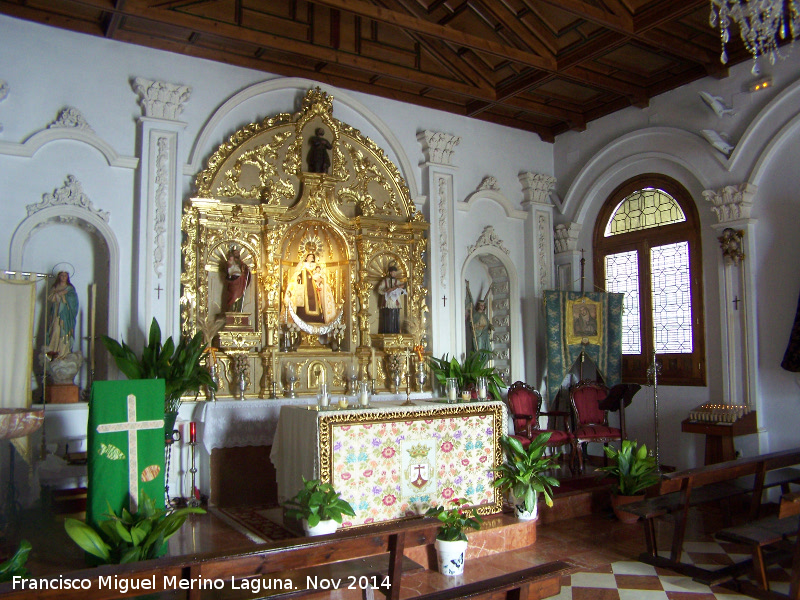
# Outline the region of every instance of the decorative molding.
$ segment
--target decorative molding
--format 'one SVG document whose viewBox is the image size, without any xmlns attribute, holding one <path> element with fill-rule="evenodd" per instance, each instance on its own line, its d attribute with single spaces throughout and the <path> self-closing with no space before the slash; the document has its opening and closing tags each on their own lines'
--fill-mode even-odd
<svg viewBox="0 0 800 600">
<path fill-rule="evenodd" d="M 75 129 L 91 133 L 95 133 L 82 114 L 79 110 L 73 107 L 64 107 L 59 113 L 54 121 L 47 126 L 48 129 L 61 128 L 66 128 Z"/>
<path fill-rule="evenodd" d="M 158 118 L 170 120 L 178 120 L 179 115 L 183 112 L 184 104 L 190 99 L 192 87 L 165 82 L 149 80 L 137 76 L 132 83 L 133 90 L 140 96 L 140 103 L 145 117 Z"/>
<path fill-rule="evenodd" d="M 499 344 L 510 344 L 510 334 L 507 330 L 503 332 L 495 332 L 493 338 L 494 343 Z"/>
<path fill-rule="evenodd" d="M 569 223 L 556 225 L 554 229 L 555 254 L 576 250 L 578 238 L 583 224 L 572 222 Z"/>
<path fill-rule="evenodd" d="M 447 179 L 443 176 L 438 176 L 437 181 L 438 226 L 440 254 L 440 285 L 443 289 L 447 290 L 447 274 L 448 240 L 447 219 L 448 197 L 448 190 Z"/>
<path fill-rule="evenodd" d="M 539 271 L 539 290 L 545 290 L 549 288 L 548 282 L 549 278 L 548 268 L 550 251 L 548 242 L 549 232 L 549 221 L 547 213 L 539 212 L 537 220 L 537 239 Z"/>
<path fill-rule="evenodd" d="M 496 178 L 492 176 L 485 176 L 476 189 L 476 191 L 489 190 L 496 191 L 500 192 L 500 187 Z"/>
<path fill-rule="evenodd" d="M 166 137 L 162 136 L 157 139 L 157 148 L 155 182 L 154 209 L 154 221 L 153 225 L 154 239 L 153 267 L 156 277 L 160 279 L 163 275 L 162 271 L 164 267 L 166 223 L 167 217 L 167 204 L 169 177 L 167 166 L 169 162 L 169 142 Z"/>
<path fill-rule="evenodd" d="M 417 133 L 417 139 L 422 146 L 423 153 L 426 158 L 426 162 L 440 165 L 451 166 L 455 148 L 461 141 L 460 136 L 455 136 L 441 132 L 436 132 L 428 130 Z"/>
<path fill-rule="evenodd" d="M 510 324 L 510 319 L 509 315 L 504 315 L 493 318 L 493 324 L 495 328 L 508 328 Z"/>
<path fill-rule="evenodd" d="M 29 217 L 39 211 L 56 206 L 74 206 L 80 208 L 97 216 L 107 223 L 110 216 L 109 212 L 100 210 L 94 207 L 92 202 L 83 192 L 81 183 L 72 175 L 67 175 L 64 186 L 55 189 L 52 194 L 47 193 L 42 196 L 42 201 L 36 204 L 30 204 L 26 206 Z"/>
<path fill-rule="evenodd" d="M 495 233 L 493 226 L 486 226 L 477 240 L 476 243 L 468 247 L 467 253 L 467 257 L 471 256 L 478 249 L 485 246 L 492 246 L 498 248 L 508 256 L 511 252 L 503 245 L 503 241 Z"/>
<path fill-rule="evenodd" d="M 750 218 L 751 211 L 758 187 L 749 183 L 727 186 L 717 190 L 706 190 L 702 192 L 703 197 L 713 205 L 711 209 L 716 215 L 719 223 L 726 223 Z"/>
<path fill-rule="evenodd" d="M 729 227 L 722 230 L 722 235 L 718 237 L 724 262 L 738 266 L 745 257 L 743 250 L 743 238 L 746 233 L 742 230 L 736 230 Z"/>
<path fill-rule="evenodd" d="M 504 298 L 493 301 L 493 309 L 500 311 L 506 311 L 510 309 L 510 302 L 508 297 L 504 297 Z"/>
<path fill-rule="evenodd" d="M 66 140 L 84 143 L 98 150 L 105 158 L 109 166 L 130 169 L 138 168 L 140 158 L 133 156 L 124 156 L 117 153 L 112 146 L 91 131 L 77 128 L 56 127 L 54 128 L 45 128 L 33 134 L 22 143 L 0 142 L 0 155 L 25 157 L 29 158 L 34 156 L 39 149 L 51 142 Z"/>
<path fill-rule="evenodd" d="M 519 180 L 522 186 L 523 196 L 523 206 L 527 205 L 531 203 L 540 204 L 552 205 L 549 195 L 555 186 L 557 179 L 551 176 L 538 173 L 524 172 L 519 175 Z"/>
</svg>

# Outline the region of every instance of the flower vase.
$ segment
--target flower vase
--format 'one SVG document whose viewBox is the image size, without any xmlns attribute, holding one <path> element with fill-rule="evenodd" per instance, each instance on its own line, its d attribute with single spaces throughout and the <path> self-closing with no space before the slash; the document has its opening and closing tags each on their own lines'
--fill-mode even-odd
<svg viewBox="0 0 800 600">
<path fill-rule="evenodd" d="M 447 541 L 436 539 L 435 546 L 437 553 L 439 573 L 448 576 L 454 576 L 463 574 L 466 554 L 468 542 L 463 540 Z"/>
<path fill-rule="evenodd" d="M 338 527 L 338 523 L 334 519 L 322 520 L 314 527 L 310 527 L 307 520 L 303 518 L 302 522 L 304 530 L 308 536 L 313 536 L 326 535 L 335 533 Z"/>
<path fill-rule="evenodd" d="M 513 507 L 516 518 L 521 521 L 527 521 L 536 520 L 538 517 L 538 494 L 536 492 L 537 500 L 534 504 L 533 510 L 529 511 L 525 510 L 525 504 L 523 499 L 517 499 L 514 495 L 510 493 L 508 498 L 509 502 Z"/>
</svg>

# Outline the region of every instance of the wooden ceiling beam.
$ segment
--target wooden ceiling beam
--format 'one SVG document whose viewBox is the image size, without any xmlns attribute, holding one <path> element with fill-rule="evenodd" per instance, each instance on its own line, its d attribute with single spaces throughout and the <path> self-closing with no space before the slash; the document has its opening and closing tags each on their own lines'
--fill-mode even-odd
<svg viewBox="0 0 800 600">
<path fill-rule="evenodd" d="M 504 27 L 513 33 L 524 43 L 539 55 L 548 57 L 555 62 L 555 55 L 553 51 L 544 44 L 526 27 L 518 20 L 517 15 L 512 12 L 508 7 L 502 8 L 493 0 L 473 0 L 473 4 L 480 5 L 484 10 L 490 14 Z"/>
<path fill-rule="evenodd" d="M 466 105 L 466 116 L 473 117 L 483 112 L 496 105 L 510 106 L 521 110 L 527 113 L 542 115 L 562 120 L 569 123 L 572 127 L 585 129 L 586 122 L 584 117 L 581 112 L 572 111 L 546 104 L 517 97 L 512 97 L 501 102 L 497 102 L 487 105 L 487 103 L 476 101 L 471 102 Z"/>
<path fill-rule="evenodd" d="M 555 70 L 555 60 L 551 57 L 543 57 L 477 36 L 401 13 L 389 10 L 361 0 L 311 0 L 313 3 L 336 9 L 343 10 L 359 16 L 368 18 L 404 29 L 409 29 L 418 33 L 451 42 L 503 58 L 507 58 L 528 66 L 548 70 Z"/>
<path fill-rule="evenodd" d="M 580 0 L 540 0 L 543 2 L 550 4 L 575 16 L 608 28 L 617 31 L 633 35 L 634 31 L 634 22 L 632 16 L 625 10 L 623 14 L 619 15 L 597 8 Z"/>
<path fill-rule="evenodd" d="M 659 26 L 666 25 L 682 18 L 704 7 L 710 10 L 710 3 L 706 0 L 662 0 L 649 9 L 644 10 L 640 13 L 635 15 L 633 19 L 634 25 L 634 32 L 639 35 Z"/>
<path fill-rule="evenodd" d="M 245 42 L 261 47 L 285 53 L 294 53 L 316 61 L 340 64 L 369 73 L 381 73 L 399 80 L 417 84 L 425 85 L 479 99 L 494 100 L 494 91 L 487 87 L 476 87 L 413 69 L 372 59 L 362 56 L 271 34 L 176 12 L 151 9 L 142 6 L 140 2 L 129 2 L 121 14 L 144 20 L 185 29 L 188 36 L 193 31 L 220 39 L 238 43 Z M 107 0 L 74 0 L 75 4 L 108 10 Z"/>
<path fill-rule="evenodd" d="M 645 88 L 626 83 L 616 79 L 595 72 L 583 67 L 575 66 L 559 74 L 560 77 L 585 85 L 588 84 L 617 94 L 624 97 L 631 99 L 632 103 L 639 105 L 643 102 L 647 102 L 649 97 Z"/>
</svg>

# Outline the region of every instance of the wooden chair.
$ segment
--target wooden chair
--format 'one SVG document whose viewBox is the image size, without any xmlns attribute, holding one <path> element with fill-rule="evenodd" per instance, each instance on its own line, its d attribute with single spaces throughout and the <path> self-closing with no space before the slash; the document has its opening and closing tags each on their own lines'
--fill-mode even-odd
<svg viewBox="0 0 800 600">
<path fill-rule="evenodd" d="M 612 441 L 621 441 L 624 436 L 624 432 L 617 428 L 610 427 L 608 423 L 608 411 L 600 409 L 600 404 L 609 394 L 608 388 L 604 385 L 594 381 L 585 381 L 580 382 L 570 390 L 570 400 L 574 416 L 574 435 L 580 472 L 584 472 L 584 453 L 589 442 L 601 443 L 605 446 Z M 607 464 L 607 458 L 604 453 L 604 464 Z"/>
<path fill-rule="evenodd" d="M 509 387 L 507 401 L 514 423 L 514 432 L 513 436 L 521 442 L 524 448 L 528 447 L 532 440 L 542 433 L 551 433 L 547 446 L 551 448 L 558 448 L 569 445 L 572 451 L 570 462 L 570 469 L 576 447 L 574 438 L 570 430 L 569 413 L 564 411 L 541 411 L 542 397 L 538 391 L 521 381 L 517 381 Z M 539 422 L 539 416 L 556 417 L 563 417 L 564 429 L 540 429 Z"/>
</svg>

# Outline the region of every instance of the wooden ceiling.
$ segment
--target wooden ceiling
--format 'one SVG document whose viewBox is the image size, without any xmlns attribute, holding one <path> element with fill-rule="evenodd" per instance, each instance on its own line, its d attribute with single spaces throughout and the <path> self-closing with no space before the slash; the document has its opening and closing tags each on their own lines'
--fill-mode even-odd
<svg viewBox="0 0 800 600">
<path fill-rule="evenodd" d="M 719 33 L 708 26 L 710 0 L 0 0 L 0 13 L 80 32 L 283 75 L 305 77 L 346 89 L 360 91 L 534 132 L 547 142 L 566 131 L 584 129 L 587 122 L 629 106 L 645 107 L 651 97 L 707 75 L 722 77 L 728 74 L 720 61 Z M 727 48 L 732 64 L 749 58 L 738 40 Z"/>
</svg>

